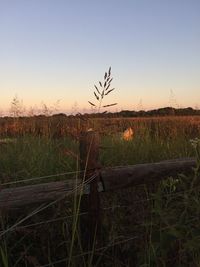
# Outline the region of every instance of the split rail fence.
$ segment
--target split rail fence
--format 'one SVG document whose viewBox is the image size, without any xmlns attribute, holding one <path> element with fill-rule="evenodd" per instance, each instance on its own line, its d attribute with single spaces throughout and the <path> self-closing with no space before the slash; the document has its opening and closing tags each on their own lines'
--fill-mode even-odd
<svg viewBox="0 0 200 267">
<path fill-rule="evenodd" d="M 78 172 L 78 179 L 67 179 L 64 181 L 49 182 L 40 184 L 29 185 L 17 187 L 8 187 L 8 185 L 13 183 L 1 184 L 0 195 L 0 211 L 10 211 L 21 208 L 30 204 L 34 204 L 49 203 L 54 204 L 75 192 L 82 195 L 81 200 L 80 212 L 87 215 L 80 219 L 81 229 L 84 229 L 82 233 L 82 239 L 89 244 L 94 240 L 94 236 L 98 238 L 101 234 L 101 216 L 100 197 L 103 192 L 110 192 L 143 184 L 150 184 L 158 182 L 171 176 L 176 177 L 179 173 L 186 174 L 191 173 L 196 164 L 195 158 L 186 158 L 170 160 L 167 160 L 155 163 L 151 163 L 139 164 L 131 166 L 125 166 L 105 168 L 101 167 L 99 160 L 99 154 L 100 140 L 98 133 L 93 131 L 83 132 L 80 138 L 80 167 L 81 171 Z M 17 183 L 31 181 L 31 179 L 15 182 Z M 44 176 L 43 178 L 53 177 L 61 175 Z M 44 210 L 48 205 L 42 207 L 39 211 Z"/>
</svg>

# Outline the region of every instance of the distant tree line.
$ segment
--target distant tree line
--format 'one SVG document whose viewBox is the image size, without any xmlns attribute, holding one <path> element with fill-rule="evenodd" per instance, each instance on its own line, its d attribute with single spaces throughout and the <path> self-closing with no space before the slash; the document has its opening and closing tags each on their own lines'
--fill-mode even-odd
<svg viewBox="0 0 200 267">
<path fill-rule="evenodd" d="M 120 117 L 124 118 L 133 117 L 144 117 L 165 116 L 189 116 L 200 115 L 200 110 L 198 109 L 194 109 L 191 107 L 185 108 L 181 108 L 165 107 L 163 108 L 155 109 L 146 111 L 142 110 L 138 111 L 130 110 L 123 110 L 119 112 L 106 112 L 106 111 L 98 113 L 83 113 L 85 114 L 78 113 L 75 115 L 67 115 L 64 113 L 58 113 L 53 115 L 47 114 L 48 115 L 43 114 L 39 115 L 34 115 L 30 117 L 37 117 L 39 118 L 46 117 L 67 117 L 72 118 L 76 117 L 89 118 L 115 118 Z M 30 116 L 18 116 L 21 117 L 28 117 Z M 8 119 L 11 116 L 7 116 Z"/>
<path fill-rule="evenodd" d="M 115 113 L 110 112 L 96 113 L 85 114 L 81 114 L 83 116 L 92 118 L 93 117 L 118 117 L 145 117 L 164 116 L 189 116 L 200 115 L 200 110 L 194 109 L 190 107 L 186 108 L 179 108 L 166 107 L 162 108 L 145 111 L 143 110 L 137 111 L 123 110 L 119 112 L 113 112 Z M 78 114 L 75 116 L 80 116 L 80 114 Z"/>
</svg>

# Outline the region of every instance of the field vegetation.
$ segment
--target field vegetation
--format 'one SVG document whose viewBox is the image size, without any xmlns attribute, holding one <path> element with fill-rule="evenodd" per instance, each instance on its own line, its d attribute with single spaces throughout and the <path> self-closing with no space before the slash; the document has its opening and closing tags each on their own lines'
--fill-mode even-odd
<svg viewBox="0 0 200 267">
<path fill-rule="evenodd" d="M 182 117 L 130 118 L 91 118 L 86 120 L 80 116 L 68 118 L 61 116 L 41 116 L 39 117 L 15 118 L 2 118 L 0 130 L 1 139 L 0 148 L 0 175 L 2 188 L 12 187 L 72 178 L 76 179 L 79 163 L 79 136 L 81 131 L 88 128 L 94 128 L 101 133 L 101 141 L 100 162 L 103 167 L 127 165 L 185 157 L 196 157 L 198 163 L 193 175 L 187 177 L 180 174 L 178 177 L 171 177 L 167 180 L 158 184 L 153 184 L 149 187 L 144 185 L 112 193 L 101 193 L 101 202 L 103 223 L 102 236 L 102 244 L 91 251 L 87 255 L 81 246 L 78 221 L 79 217 L 78 197 L 75 193 L 57 203 L 46 203 L 46 208 L 39 212 L 37 206 L 28 206 L 13 212 L 1 211 L 1 221 L 0 266 L 134 266 L 200 266 L 200 199 L 199 174 L 200 154 L 198 137 L 200 136 L 200 118 L 196 116 L 192 117 Z M 121 134 L 128 126 L 133 128 L 133 140 L 125 141 L 121 138 Z M 52 176 L 50 175 L 70 172 L 71 174 Z M 17 183 L 21 180 L 25 182 Z"/>
<path fill-rule="evenodd" d="M 195 157 L 197 163 L 191 175 L 186 176 L 180 173 L 165 180 L 147 185 L 143 184 L 139 186 L 110 193 L 100 193 L 102 226 L 100 239 L 96 237 L 88 251 L 84 245 L 81 227 L 81 222 L 88 213 L 83 214 L 81 206 L 83 196 L 78 194 L 76 190 L 72 190 L 66 193 L 66 198 L 38 205 L 30 205 L 10 211 L 5 209 L 1 209 L 0 250 L 0 267 L 21 267 L 92 266 L 120 267 L 124 266 L 153 267 L 180 267 L 187 266 L 196 267 L 200 266 L 200 182 L 200 119 L 199 112 L 190 108 L 182 109 L 165 108 L 148 112 L 130 112 L 126 111 L 114 114 L 102 112 L 102 108 L 108 108 L 117 104 L 111 103 L 104 104 L 104 98 L 116 89 L 111 87 L 111 68 L 105 73 L 103 81 L 94 86 L 94 101 L 87 101 L 96 112 L 92 114 L 69 116 L 62 114 L 53 115 L 45 104 L 43 115 L 23 116 L 23 104 L 15 97 L 11 105 L 12 117 L 0 118 L 0 168 L 1 190 L 16 187 L 69 179 L 77 179 L 81 173 L 80 167 L 82 163 L 79 153 L 79 144 L 81 133 L 89 129 L 93 129 L 100 134 L 100 168 L 125 166 L 143 163 L 148 163 L 180 158 Z M 132 133 L 132 138 L 122 138 L 125 130 Z"/>
</svg>

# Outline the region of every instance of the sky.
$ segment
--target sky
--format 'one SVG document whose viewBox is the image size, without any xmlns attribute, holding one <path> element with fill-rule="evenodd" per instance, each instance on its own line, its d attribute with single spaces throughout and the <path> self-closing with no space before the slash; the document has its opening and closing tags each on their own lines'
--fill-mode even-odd
<svg viewBox="0 0 200 267">
<path fill-rule="evenodd" d="M 90 109 L 89 101 L 94 102 L 94 85 L 103 80 L 105 71 L 111 66 L 113 79 L 112 86 L 116 89 L 102 101 L 106 104 L 117 102 L 114 110 L 128 109 L 132 110 L 143 109 L 150 109 L 167 106 L 176 105 L 176 107 L 200 107 L 200 0 L 195 0 L 0 0 L 0 112 L 9 110 L 13 98 L 17 96 L 27 108 L 31 106 L 39 107 L 43 103 L 50 107 L 59 101 L 59 109 L 70 113 L 75 110 L 82 112 Z"/>
</svg>

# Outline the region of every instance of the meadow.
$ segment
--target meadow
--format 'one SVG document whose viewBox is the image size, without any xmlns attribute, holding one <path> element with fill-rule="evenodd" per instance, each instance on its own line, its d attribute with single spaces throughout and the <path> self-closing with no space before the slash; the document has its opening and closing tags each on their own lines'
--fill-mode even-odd
<svg viewBox="0 0 200 267">
<path fill-rule="evenodd" d="M 29 206 L 11 212 L 2 210 L 1 215 L 0 266 L 4 267 L 13 266 L 120 266 L 138 266 L 142 267 L 187 266 L 195 267 L 200 266 L 200 189 L 199 185 L 200 145 L 198 138 L 200 137 L 200 116 L 175 116 L 140 118 L 103 118 L 65 117 L 61 115 L 55 116 L 39 116 L 23 118 L 0 118 L 0 135 L 2 142 L 0 146 L 0 170 L 1 188 L 13 187 L 57 180 L 76 178 L 78 174 L 79 163 L 79 137 L 81 132 L 91 127 L 100 133 L 101 139 L 100 162 L 103 167 L 134 165 L 138 163 L 156 162 L 169 159 L 192 157 L 196 157 L 197 167 L 191 176 L 170 177 L 165 181 L 147 186 L 143 185 L 110 193 L 101 193 L 102 221 L 102 241 L 100 246 L 87 253 L 83 249 L 80 241 L 79 226 L 79 196 L 73 194 L 58 203 L 50 205 L 41 212 L 37 212 L 38 206 Z M 133 128 L 133 139 L 127 142 L 121 138 L 121 133 L 129 127 Z M 70 173 L 44 179 L 38 178 L 66 172 Z M 26 182 L 17 183 L 25 178 Z M 23 221 L 26 216 L 30 217 Z"/>
</svg>

